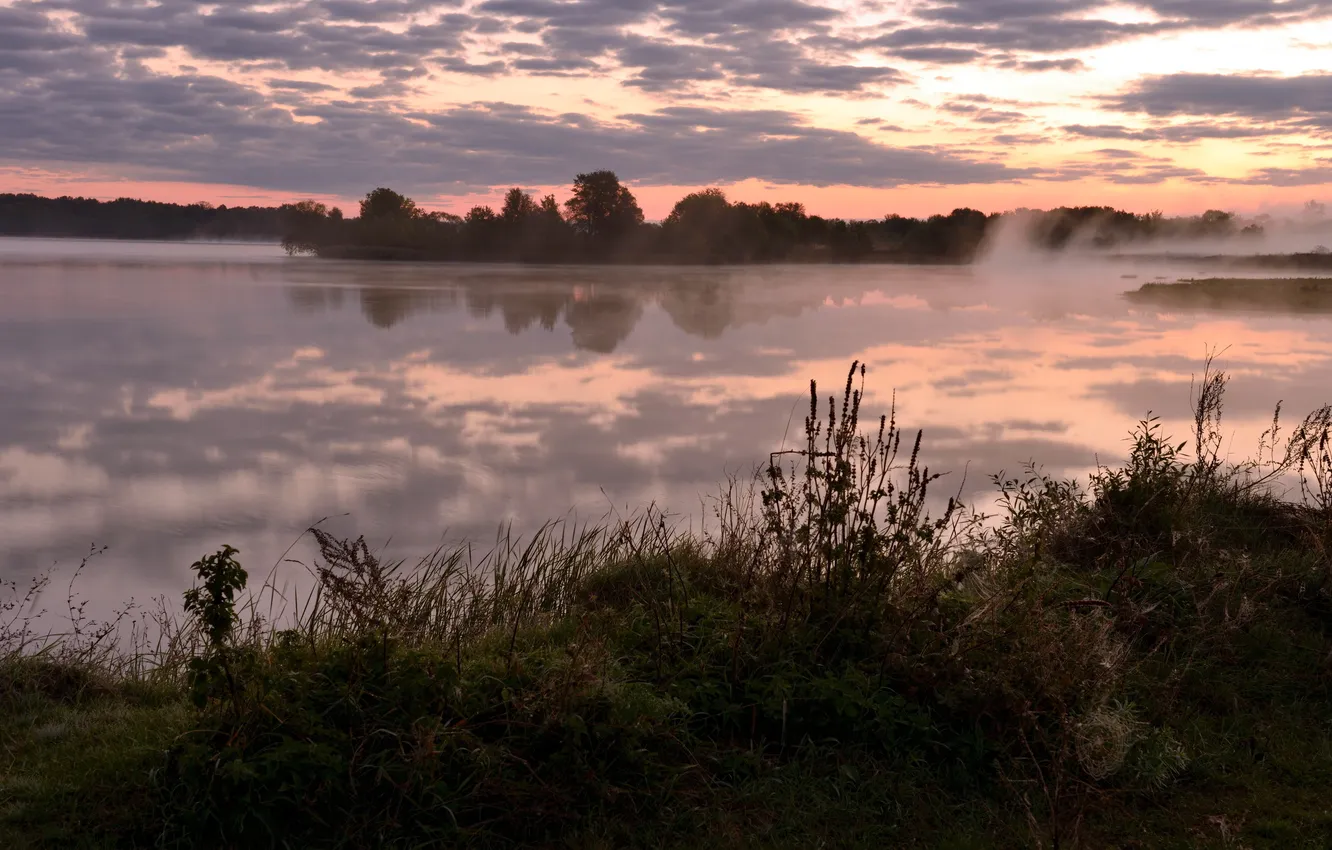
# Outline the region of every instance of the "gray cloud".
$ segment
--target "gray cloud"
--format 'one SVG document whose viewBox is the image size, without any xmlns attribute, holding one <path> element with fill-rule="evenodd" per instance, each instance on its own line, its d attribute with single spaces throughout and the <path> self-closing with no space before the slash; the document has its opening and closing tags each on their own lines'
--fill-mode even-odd
<svg viewBox="0 0 1332 850">
<path fill-rule="evenodd" d="M 1305 117 L 1332 127 L 1332 74 L 1317 73 L 1291 77 L 1256 75 L 1180 74 L 1144 78 L 1119 95 L 1109 99 L 1109 105 L 1126 112 L 1143 112 L 1156 116 L 1190 115 L 1229 116 L 1271 120 Z"/>
<path fill-rule="evenodd" d="M 1198 182 L 1216 182 L 1200 169 L 1178 166 L 1166 158 L 1150 157 L 1137 152 L 1119 149 L 1105 148 L 1093 152 L 1094 159 L 1072 159 L 1061 164 L 1046 178 L 1066 181 L 1090 178 L 1120 185 L 1153 185 L 1172 179 L 1181 179 Z"/>
<path fill-rule="evenodd" d="M 1069 125 L 1061 128 L 1066 132 L 1072 135 L 1098 139 L 1117 139 L 1143 141 L 1160 139 L 1158 132 L 1151 130 L 1138 130 L 1120 125 L 1078 125 Z"/>
<path fill-rule="evenodd" d="M 966 118 L 976 123 L 989 125 L 1011 123 L 1025 120 L 1026 116 L 1022 113 L 1009 110 L 997 110 L 971 103 L 963 103 L 953 102 L 938 107 L 943 111 Z"/>
<path fill-rule="evenodd" d="M 1332 183 L 1332 161 L 1322 159 L 1319 164 L 1304 168 L 1267 167 L 1255 170 L 1245 177 L 1224 181 L 1230 183 L 1287 187 L 1321 185 Z"/>
<path fill-rule="evenodd" d="M 926 46 L 928 47 L 910 47 L 898 49 L 895 54 L 908 60 L 939 64 L 965 64 L 983 58 L 984 54 L 978 50 L 967 48 Z"/>
<path fill-rule="evenodd" d="M 1084 49 L 1153 34 L 1233 26 L 1258 27 L 1332 17 L 1332 4 L 1323 0 L 1130 0 L 1129 5 L 1154 13 L 1158 20 L 1140 23 L 1122 23 L 1097 16 L 1107 4 L 1099 0 L 927 0 L 910 8 L 913 19 L 888 33 L 867 40 L 864 45 L 895 49 L 970 49 L 980 51 L 1047 53 Z M 1076 70 L 1081 66 L 1076 59 L 1030 60 L 1008 58 L 1003 63 L 1029 71 Z"/>
<path fill-rule="evenodd" d="M 1027 145 L 1042 145 L 1048 143 L 1048 138 L 1042 135 L 1034 134 L 1012 133 L 1003 133 L 992 136 L 992 141 L 997 144 L 1008 146 Z"/>
<path fill-rule="evenodd" d="M 262 92 L 228 80 L 202 75 L 122 74 L 109 62 L 93 73 L 51 75 L 39 82 L 0 87 L 0 143 L 9 158 L 29 162 L 118 163 L 146 171 L 294 191 L 361 192 L 368 186 L 391 184 L 417 193 L 502 184 L 537 185 L 560 182 L 588 167 L 610 167 L 638 183 L 707 183 L 759 178 L 777 182 L 877 186 L 925 183 L 957 184 L 1019 179 L 1033 172 L 938 151 L 898 149 L 878 144 L 854 133 L 812 127 L 792 113 L 669 107 L 604 123 L 582 116 L 554 116 L 507 104 L 484 104 L 402 116 L 384 105 L 346 100 L 298 103 L 291 114 L 275 107 Z"/>
<path fill-rule="evenodd" d="M 867 41 L 864 45 L 896 49 L 951 46 L 979 49 L 1040 53 L 1059 52 L 1096 47 L 1134 37 L 1160 32 L 1169 27 L 1159 24 L 1126 24 L 1090 19 L 1041 18 L 1006 21 L 990 26 L 930 25 L 905 27 Z"/>
<path fill-rule="evenodd" d="M 267 81 L 270 88 L 288 90 L 309 93 L 316 93 L 336 91 L 336 87 L 323 83 L 308 81 L 272 78 Z"/>
<path fill-rule="evenodd" d="M 1004 63 L 1004 67 L 1015 67 L 1020 70 L 1037 73 L 1051 71 L 1074 72 L 1086 70 L 1086 66 L 1080 59 L 1072 58 L 1051 59 L 1024 61 L 1015 62 L 1010 65 Z"/>
<path fill-rule="evenodd" d="M 1196 26 L 1230 26 L 1234 25 L 1265 26 L 1304 21 L 1332 16 L 1332 4 L 1324 0 L 1139 0 L 1134 5 L 1148 9 L 1167 19 L 1184 21 Z"/>
<path fill-rule="evenodd" d="M 180 48 L 199 59 L 233 63 L 270 70 L 379 71 L 430 66 L 446 72 L 490 75 L 511 71 L 543 75 L 591 74 L 604 70 L 600 59 L 618 55 L 625 70 L 636 71 L 627 84 L 658 92 L 698 82 L 724 80 L 738 86 L 797 92 L 858 93 L 868 86 L 900 83 L 901 75 L 893 68 L 869 67 L 821 54 L 813 39 L 827 35 L 827 25 L 844 14 L 820 4 L 788 0 L 483 0 L 465 8 L 463 3 L 419 0 L 327 0 L 320 2 L 239 3 L 220 8 L 186 0 L 167 0 L 151 6 L 108 0 L 38 0 L 44 7 L 68 12 L 91 48 L 122 50 Z M 509 43 L 494 62 L 478 62 L 468 53 L 476 35 L 537 33 L 541 45 Z M 400 85 L 361 85 L 352 95 L 364 99 L 399 96 Z M 626 29 L 649 22 L 661 27 L 665 37 L 647 39 Z"/>
<path fill-rule="evenodd" d="M 539 23 L 546 62 L 559 63 L 564 56 L 612 58 L 630 74 L 625 84 L 653 92 L 678 93 L 700 83 L 725 81 L 734 86 L 792 92 L 858 93 L 870 87 L 897 84 L 905 79 L 895 68 L 855 64 L 821 54 L 827 23 L 841 17 L 841 12 L 822 6 L 790 0 L 731 0 L 677 0 L 673 2 L 608 3 L 601 0 L 554 2 L 547 0 L 487 0 L 478 10 L 515 20 Z M 651 37 L 624 30 L 628 26 L 650 21 L 660 24 L 664 35 Z M 522 53 L 531 54 L 531 45 L 522 45 Z M 543 66 L 527 64 L 540 72 Z"/>
<path fill-rule="evenodd" d="M 1209 138 L 1251 138 L 1275 136 L 1296 132 L 1296 128 L 1264 124 L 1218 124 L 1213 122 L 1195 121 L 1175 124 L 1162 124 L 1153 127 L 1138 129 L 1116 124 L 1090 125 L 1069 125 L 1062 128 L 1067 134 L 1088 138 L 1139 141 L 1162 141 L 1187 143 Z"/>
<path fill-rule="evenodd" d="M 871 48 L 887 59 L 941 65 L 981 62 L 1028 72 L 1076 71 L 1081 60 L 1053 54 L 1159 31 L 1297 20 L 1328 14 L 1331 4 L 1301 0 L 1139 0 L 1162 19 L 1149 24 L 1124 24 L 1098 19 L 1091 0 L 932 0 L 911 6 L 910 17 L 869 28 L 821 0 L 289 0 L 219 4 L 185 0 L 35 0 L 0 8 L 0 140 L 7 161 L 112 164 L 144 172 L 301 191 L 358 191 L 369 183 L 392 181 L 424 190 L 562 181 L 579 168 L 610 164 L 637 181 L 673 183 L 746 179 L 883 186 L 907 183 L 966 183 L 1040 176 L 1037 170 L 1009 168 L 969 149 L 890 148 L 853 133 L 823 130 L 787 113 L 659 110 L 614 121 L 549 115 L 492 104 L 407 115 L 400 100 L 441 74 L 465 92 L 466 78 L 519 74 L 564 77 L 618 76 L 623 83 L 675 104 L 692 94 L 713 95 L 742 89 L 863 98 L 912 81 L 891 64 L 866 64 L 859 50 Z M 1094 138 L 1176 142 L 1300 132 L 1329 127 L 1331 75 L 1278 78 L 1182 75 L 1145 80 L 1108 101 L 1114 107 L 1159 119 L 1141 130 L 1114 123 L 1064 128 L 1068 134 Z M 976 128 L 1003 127 L 1014 144 L 1030 133 L 1023 105 L 960 99 L 941 108 Z M 216 61 L 237 72 L 212 75 L 185 65 L 168 75 L 143 64 L 178 53 L 201 67 Z M 1176 115 L 1225 116 L 1225 122 L 1160 120 Z M 337 75 L 317 82 L 299 79 L 306 71 Z M 708 116 L 692 126 L 682 121 L 685 114 Z"/>
<path fill-rule="evenodd" d="M 479 23 L 475 18 L 455 12 L 462 3 L 433 0 L 330 0 L 271 4 L 243 2 L 220 6 L 185 0 L 165 0 L 153 5 L 104 0 L 37 0 L 31 11 L 50 9 L 72 14 L 71 23 L 85 37 L 87 49 L 180 48 L 199 59 L 252 64 L 275 69 L 340 71 L 410 67 L 441 57 L 456 56 L 465 48 L 463 35 Z"/>
</svg>

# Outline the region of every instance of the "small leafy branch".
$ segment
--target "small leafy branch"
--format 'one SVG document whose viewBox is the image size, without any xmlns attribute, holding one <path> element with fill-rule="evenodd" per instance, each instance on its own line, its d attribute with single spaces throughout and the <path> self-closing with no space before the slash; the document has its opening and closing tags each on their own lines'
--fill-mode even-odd
<svg viewBox="0 0 1332 850">
<path fill-rule="evenodd" d="M 236 594 L 245 588 L 248 575 L 235 558 L 239 551 L 226 544 L 217 552 L 194 563 L 192 567 L 201 584 L 184 593 L 184 610 L 196 617 L 207 639 L 205 650 L 189 662 L 188 675 L 191 697 L 196 707 L 203 708 L 210 699 L 229 694 L 235 702 L 240 695 L 232 663 L 233 638 L 239 618 L 235 608 Z"/>
</svg>

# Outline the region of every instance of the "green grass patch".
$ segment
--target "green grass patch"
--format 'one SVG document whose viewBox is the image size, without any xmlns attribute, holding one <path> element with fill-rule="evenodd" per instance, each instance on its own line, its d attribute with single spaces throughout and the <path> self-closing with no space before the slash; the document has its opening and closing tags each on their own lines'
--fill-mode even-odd
<svg viewBox="0 0 1332 850">
<path fill-rule="evenodd" d="M 152 773 L 163 765 L 166 752 L 194 720 L 180 696 L 129 686 L 91 686 L 86 681 L 71 689 L 71 682 L 85 677 L 52 669 L 36 671 L 17 669 L 12 661 L 0 673 L 0 845 L 8 848 L 63 847 L 150 846 L 162 828 Z M 34 686 L 33 678 L 46 679 L 45 687 Z"/>
</svg>

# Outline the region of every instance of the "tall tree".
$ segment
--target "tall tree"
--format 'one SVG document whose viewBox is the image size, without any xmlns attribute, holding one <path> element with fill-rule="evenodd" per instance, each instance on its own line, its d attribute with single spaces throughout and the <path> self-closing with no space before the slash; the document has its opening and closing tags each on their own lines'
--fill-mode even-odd
<svg viewBox="0 0 1332 850">
<path fill-rule="evenodd" d="M 719 221 L 724 219 L 731 206 L 723 191 L 717 188 L 708 188 L 688 195 L 679 200 L 663 223 L 667 226 L 706 227 L 715 226 Z"/>
<path fill-rule="evenodd" d="M 540 209 L 532 197 L 521 189 L 516 187 L 509 190 L 506 194 L 500 217 L 508 224 L 518 224 L 537 214 Z"/>
<path fill-rule="evenodd" d="M 388 188 L 379 187 L 368 193 L 360 204 L 360 217 L 367 220 L 377 219 L 402 220 L 416 218 L 420 213 L 414 201 Z"/>
<path fill-rule="evenodd" d="M 488 206 L 475 206 L 469 210 L 464 219 L 465 223 L 472 225 L 478 225 L 493 222 L 497 219 L 495 212 Z"/>
<path fill-rule="evenodd" d="M 606 244 L 621 238 L 643 222 L 645 216 L 628 188 L 622 185 L 614 172 L 604 170 L 576 175 L 573 187 L 573 195 L 566 203 L 570 222 L 578 231 L 596 242 Z"/>
<path fill-rule="evenodd" d="M 681 258 L 701 262 L 718 262 L 744 255 L 744 246 L 737 244 L 733 236 L 733 208 L 722 191 L 716 188 L 709 188 L 687 195 L 678 202 L 663 223 L 663 233 L 671 249 Z"/>
<path fill-rule="evenodd" d="M 323 203 L 311 200 L 304 200 L 291 204 L 283 205 L 280 209 L 284 231 L 282 245 L 285 251 L 290 255 L 301 253 L 313 253 L 321 240 L 327 232 L 327 222 L 332 218 L 328 207 Z M 338 210 L 336 221 L 341 221 L 341 214 Z"/>
<path fill-rule="evenodd" d="M 564 221 L 561 213 L 559 204 L 556 198 L 553 194 L 548 194 L 542 198 L 539 209 L 543 217 L 549 221 L 557 223 Z"/>
</svg>

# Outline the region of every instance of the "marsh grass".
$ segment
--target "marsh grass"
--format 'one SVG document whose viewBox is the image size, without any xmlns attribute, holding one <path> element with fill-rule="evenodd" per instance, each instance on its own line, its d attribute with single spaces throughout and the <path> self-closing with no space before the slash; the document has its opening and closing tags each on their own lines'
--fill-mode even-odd
<svg viewBox="0 0 1332 850">
<path fill-rule="evenodd" d="M 1077 846 L 1129 841 L 1117 816 L 1152 823 L 1160 842 L 1210 840 L 1216 820 L 1257 846 L 1266 834 L 1325 846 L 1329 822 L 1294 804 L 1265 825 L 1232 807 L 1241 796 L 1311 800 L 1332 784 L 1332 747 L 1323 720 L 1332 615 L 1328 586 L 1332 412 L 1324 406 L 1286 432 L 1278 410 L 1252 461 L 1232 464 L 1221 453 L 1226 376 L 1208 361 L 1196 386 L 1194 434 L 1176 442 L 1149 416 L 1134 433 L 1129 461 L 1080 483 L 1050 479 L 1036 467 L 997 477 L 998 513 L 984 518 L 932 495 L 944 482 L 920 463 L 922 435 L 903 432 L 892 413 L 861 429 L 864 368 L 853 366 L 840 398 L 811 393 L 803 447 L 774 455 L 752 482 L 734 482 L 715 499 L 707 526 L 687 529 L 656 508 L 597 524 L 551 523 L 524 540 L 504 532 L 491 547 L 439 549 L 417 562 L 386 561 L 365 543 L 310 530 L 320 554 L 309 566 L 314 590 L 295 598 L 268 579 L 253 589 L 234 549 L 201 558 L 183 611 L 161 606 L 90 624 L 69 590 L 67 630 L 37 630 L 50 581 L 13 589 L 0 611 L 0 709 L 6 714 L 0 836 L 44 847 L 92 834 L 104 845 L 238 846 L 731 846 L 897 844 L 904 846 Z M 1200 825 L 1181 832 L 1158 813 L 1175 806 Z"/>
<path fill-rule="evenodd" d="M 1332 310 L 1332 277 L 1310 278 L 1214 278 L 1181 280 L 1173 283 L 1147 283 L 1125 295 L 1128 299 L 1136 303 L 1174 309 L 1239 310 L 1251 312 L 1272 312 L 1302 314 L 1325 314 Z"/>
</svg>

